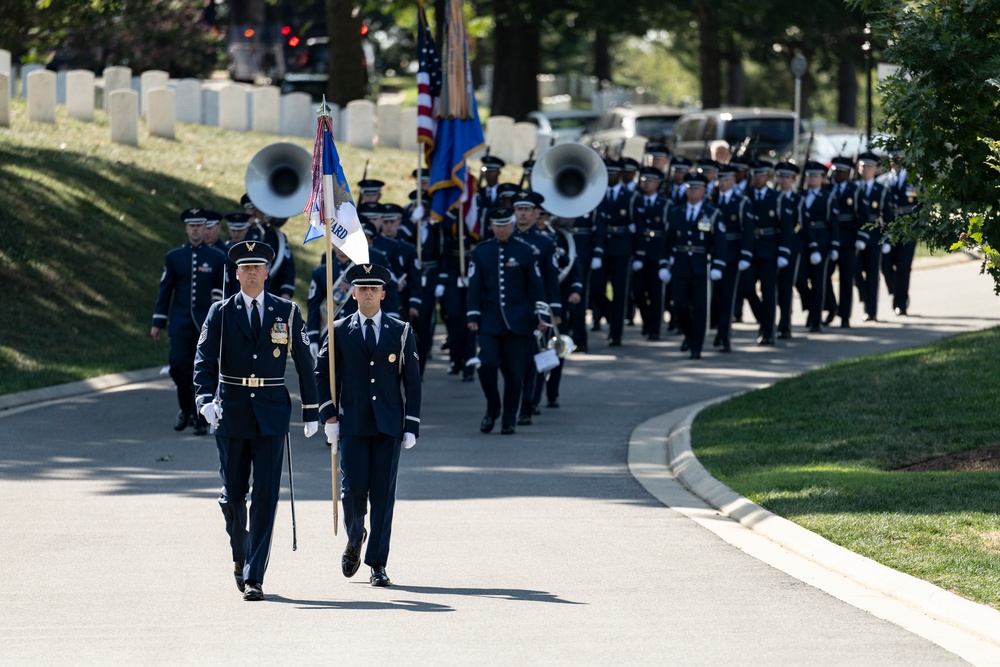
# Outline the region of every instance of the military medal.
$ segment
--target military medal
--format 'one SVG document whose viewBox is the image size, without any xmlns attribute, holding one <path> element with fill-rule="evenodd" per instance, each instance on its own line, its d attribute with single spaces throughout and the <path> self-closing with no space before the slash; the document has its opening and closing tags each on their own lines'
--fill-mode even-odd
<svg viewBox="0 0 1000 667">
<path fill-rule="evenodd" d="M 878 207 L 878 202 L 876 201 L 872 201 L 871 204 L 872 209 L 877 209 Z"/>
<path fill-rule="evenodd" d="M 276 358 L 279 358 L 280 356 L 280 348 L 275 348 L 273 352 L 273 356 Z"/>
<path fill-rule="evenodd" d="M 397 358 L 395 354 L 393 353 L 389 355 L 388 360 L 389 363 L 393 363 L 395 362 Z"/>
<path fill-rule="evenodd" d="M 773 209 L 768 211 L 770 217 L 774 217 L 775 216 L 775 212 Z"/>
<path fill-rule="evenodd" d="M 625 209 L 621 209 L 620 214 L 622 216 L 626 216 L 627 214 L 627 210 Z"/>
<path fill-rule="evenodd" d="M 703 217 L 699 219 L 697 225 L 697 229 L 701 232 L 706 232 L 711 231 L 711 223 L 705 218 Z"/>
<path fill-rule="evenodd" d="M 288 326 L 286 323 L 276 322 L 273 326 L 270 333 L 272 343 L 280 346 L 288 343 Z"/>
<path fill-rule="evenodd" d="M 853 205 L 853 198 L 849 197 L 846 200 L 846 204 L 849 206 Z"/>
</svg>

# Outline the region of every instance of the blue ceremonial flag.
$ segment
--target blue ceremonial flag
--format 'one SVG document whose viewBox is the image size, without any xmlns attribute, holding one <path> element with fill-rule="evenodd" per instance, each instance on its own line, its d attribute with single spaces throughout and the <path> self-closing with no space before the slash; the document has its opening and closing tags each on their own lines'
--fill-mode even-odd
<svg viewBox="0 0 1000 667">
<path fill-rule="evenodd" d="M 321 115 L 317 126 L 312 165 L 312 189 L 305 210 L 309 215 L 309 226 L 303 244 L 326 235 L 326 226 L 329 222 L 332 243 L 339 248 L 355 263 L 366 265 L 369 261 L 368 246 L 333 139 L 331 117 L 327 115 Z"/>
<path fill-rule="evenodd" d="M 445 73 L 441 94 L 439 117 L 430 176 L 431 212 L 432 219 L 441 220 L 449 210 L 474 197 L 475 193 L 468 192 L 468 158 L 484 149 L 485 143 L 472 83 L 469 65 L 468 44 L 461 0 L 449 0 L 448 37 L 445 47 Z"/>
</svg>

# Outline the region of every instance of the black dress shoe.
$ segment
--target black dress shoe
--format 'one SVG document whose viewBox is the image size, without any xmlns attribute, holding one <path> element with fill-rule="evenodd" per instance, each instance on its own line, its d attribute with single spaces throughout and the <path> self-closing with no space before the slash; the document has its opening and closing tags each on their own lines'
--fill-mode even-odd
<svg viewBox="0 0 1000 667">
<path fill-rule="evenodd" d="M 895 307 L 894 311 L 897 316 L 905 316 L 908 314 L 907 313 L 905 308 Z"/>
<path fill-rule="evenodd" d="M 203 418 L 199 416 L 194 426 L 193 431 L 194 435 L 206 435 L 209 429 L 207 421 Z"/>
<path fill-rule="evenodd" d="M 557 400 L 549 400 L 547 404 L 548 409 L 549 408 L 559 408 L 560 406 Z"/>
<path fill-rule="evenodd" d="M 870 315 L 866 312 L 861 319 L 865 322 L 872 321 L 877 321 L 877 320 L 876 316 Z"/>
<path fill-rule="evenodd" d="M 494 427 L 497 416 L 488 414 L 482 419 L 480 426 L 480 430 L 484 433 L 488 433 L 492 431 Z"/>
<path fill-rule="evenodd" d="M 621 340 L 615 339 L 611 339 L 608 343 L 609 347 L 620 347 L 622 344 Z"/>
<path fill-rule="evenodd" d="M 538 404 L 532 405 L 531 412 L 532 416 L 542 415 L 541 414 L 541 410 Z"/>
<path fill-rule="evenodd" d="M 342 571 L 345 577 L 349 578 L 354 576 L 358 569 L 360 564 L 360 556 L 361 548 L 367 536 L 367 530 L 364 528 L 361 542 L 355 546 L 348 542 L 342 557 Z"/>
<path fill-rule="evenodd" d="M 264 599 L 261 583 L 253 581 L 247 581 L 245 587 L 243 594 L 243 599 L 246 601 L 260 601 Z"/>
<path fill-rule="evenodd" d="M 683 352 L 690 350 L 691 346 L 690 341 L 686 338 L 685 338 L 682 343 L 680 347 L 680 351 Z"/>
<path fill-rule="evenodd" d="M 822 324 L 828 325 L 832 324 L 836 317 L 836 313 L 831 311 L 824 320 Z"/>
<path fill-rule="evenodd" d="M 792 338 L 792 334 L 791 331 L 779 331 L 778 336 L 779 339 L 788 339 Z"/>
<path fill-rule="evenodd" d="M 373 587 L 387 587 L 391 585 L 390 580 L 387 575 L 384 566 L 372 566 L 371 571 L 370 582 Z"/>
<path fill-rule="evenodd" d="M 721 345 L 720 352 L 728 353 L 731 352 L 731 344 L 729 340 L 724 340 Z"/>
<path fill-rule="evenodd" d="M 659 341 L 660 339 L 660 334 L 656 333 L 649 333 L 647 337 L 649 341 Z"/>
<path fill-rule="evenodd" d="M 447 372 L 448 375 L 458 375 L 461 371 L 457 364 L 451 363 Z"/>
<path fill-rule="evenodd" d="M 757 344 L 761 346 L 770 345 L 775 345 L 775 339 L 771 337 L 759 336 L 757 339 Z"/>
<path fill-rule="evenodd" d="M 240 592 L 245 592 L 245 583 L 243 577 L 244 564 L 239 562 L 234 562 L 234 575 L 237 587 Z"/>
<path fill-rule="evenodd" d="M 179 411 L 173 428 L 177 431 L 182 431 L 188 426 L 189 418 L 188 414 L 183 411 Z"/>
<path fill-rule="evenodd" d="M 518 417 L 517 421 L 517 425 L 521 426 L 526 425 L 532 425 L 532 420 L 530 415 L 523 414 Z"/>
<path fill-rule="evenodd" d="M 813 325 L 809 327 L 809 332 L 812 333 L 821 333 L 822 331 L 821 325 L 817 324 L 813 324 Z"/>
<path fill-rule="evenodd" d="M 601 326 L 600 322 L 594 322 L 591 327 L 591 331 L 596 332 L 600 332 L 601 330 Z"/>
<path fill-rule="evenodd" d="M 713 347 L 720 347 L 722 344 L 722 340 L 720 336 L 716 335 L 713 342 Z"/>
<path fill-rule="evenodd" d="M 851 326 L 849 320 L 843 319 L 842 320 L 840 326 L 842 328 L 851 328 Z"/>
<path fill-rule="evenodd" d="M 701 352 L 699 351 L 691 351 L 690 354 L 690 359 L 701 359 Z"/>
<path fill-rule="evenodd" d="M 508 425 L 503 425 L 501 431 L 501 435 L 510 435 L 515 434 L 515 430 L 514 426 Z"/>
<path fill-rule="evenodd" d="M 474 373 L 463 373 L 462 382 L 472 382 L 476 379 Z"/>
</svg>

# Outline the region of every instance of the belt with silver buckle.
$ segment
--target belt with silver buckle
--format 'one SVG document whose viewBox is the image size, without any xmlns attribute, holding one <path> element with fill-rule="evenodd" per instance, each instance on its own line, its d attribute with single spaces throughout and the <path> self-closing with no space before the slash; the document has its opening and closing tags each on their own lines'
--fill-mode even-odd
<svg viewBox="0 0 1000 667">
<path fill-rule="evenodd" d="M 629 231 L 628 226 L 607 226 L 606 231 L 614 233 L 620 233 L 618 232 Z"/>
<path fill-rule="evenodd" d="M 684 245 L 680 246 L 674 246 L 674 252 L 685 252 L 697 254 L 702 254 L 706 253 L 706 248 L 699 246 Z"/>
<path fill-rule="evenodd" d="M 254 377 L 246 378 L 223 375 L 220 375 L 220 381 L 224 384 L 239 386 L 243 386 L 252 388 L 282 386 L 284 385 L 284 378 L 264 378 Z"/>
</svg>

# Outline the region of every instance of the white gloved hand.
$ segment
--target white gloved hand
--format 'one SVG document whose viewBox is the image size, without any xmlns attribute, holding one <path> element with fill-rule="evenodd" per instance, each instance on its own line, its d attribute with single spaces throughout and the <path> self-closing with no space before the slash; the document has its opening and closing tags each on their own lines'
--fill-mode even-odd
<svg viewBox="0 0 1000 667">
<path fill-rule="evenodd" d="M 318 343 L 310 343 L 310 351 L 314 360 L 318 357 L 319 347 Z"/>
<path fill-rule="evenodd" d="M 777 267 L 780 269 L 786 268 L 789 264 L 788 259 L 783 256 L 779 256 L 777 259 Z"/>
<path fill-rule="evenodd" d="M 597 270 L 601 269 L 602 265 L 602 261 L 600 257 L 593 257 L 591 263 L 591 270 Z"/>
<path fill-rule="evenodd" d="M 669 283 L 672 278 L 671 272 L 666 268 L 660 268 L 658 272 L 658 276 L 662 283 Z"/>
<path fill-rule="evenodd" d="M 887 243 L 883 243 L 881 247 L 881 250 L 882 254 L 889 254 L 891 251 L 891 244 Z"/>
<path fill-rule="evenodd" d="M 716 268 L 710 269 L 710 277 L 712 281 L 716 281 L 721 280 L 722 276 L 722 271 Z"/>
<path fill-rule="evenodd" d="M 643 261 L 641 260 L 633 260 L 632 265 L 632 267 L 633 271 L 637 272 L 642 270 L 643 266 Z"/>
<path fill-rule="evenodd" d="M 327 423 L 324 426 L 324 430 L 328 443 L 332 446 L 333 453 L 337 453 L 339 449 L 339 430 L 340 432 L 339 422 Z"/>
<path fill-rule="evenodd" d="M 441 284 L 435 285 L 434 294 L 435 298 L 440 298 L 444 296 L 445 290 L 445 286 Z"/>
<path fill-rule="evenodd" d="M 745 260 L 739 260 L 738 265 L 738 269 L 741 271 L 745 271 L 749 269 L 751 265 L 749 261 Z"/>
<path fill-rule="evenodd" d="M 221 420 L 223 410 L 221 403 L 213 402 L 205 403 L 201 408 L 199 412 L 209 424 L 216 425 Z"/>
<path fill-rule="evenodd" d="M 304 434 L 306 438 L 310 438 L 318 432 L 318 421 L 309 421 L 304 423 Z"/>
<path fill-rule="evenodd" d="M 405 449 L 409 449 L 416 445 L 416 438 L 414 434 L 409 432 L 404 433 L 402 444 Z"/>
<path fill-rule="evenodd" d="M 864 251 L 866 247 L 866 242 L 860 239 L 859 239 L 855 241 L 855 247 L 857 251 Z"/>
<path fill-rule="evenodd" d="M 411 220 L 418 223 L 423 220 L 424 216 L 425 210 L 423 205 L 419 205 L 412 211 L 411 216 Z"/>
<path fill-rule="evenodd" d="M 833 248 L 830 252 L 830 260 L 834 262 L 838 261 L 839 257 L 839 251 Z"/>
<path fill-rule="evenodd" d="M 815 251 L 810 254 L 810 263 L 813 265 L 818 265 L 822 260 L 822 255 L 818 252 Z"/>
</svg>

